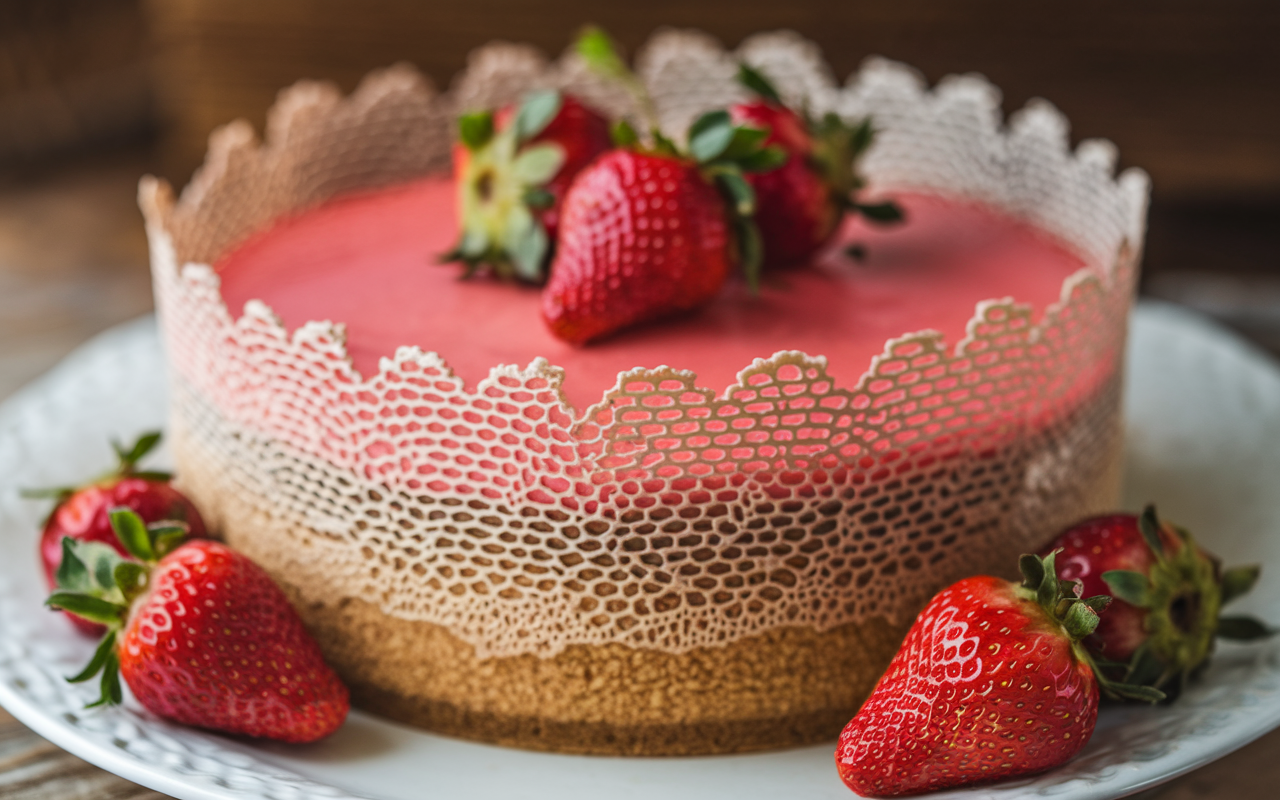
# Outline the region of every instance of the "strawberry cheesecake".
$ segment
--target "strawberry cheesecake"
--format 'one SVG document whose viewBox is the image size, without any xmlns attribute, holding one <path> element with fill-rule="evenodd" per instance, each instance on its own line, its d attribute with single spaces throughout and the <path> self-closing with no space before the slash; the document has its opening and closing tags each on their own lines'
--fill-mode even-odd
<svg viewBox="0 0 1280 800">
<path fill-rule="evenodd" d="M 523 46 L 488 46 L 446 95 L 404 66 L 374 74 L 349 98 L 325 84 L 302 83 L 281 94 L 261 144 L 243 122 L 215 133 L 206 164 L 179 198 L 154 178 L 142 182 L 161 329 L 171 368 L 171 434 L 181 483 L 212 530 L 279 580 L 359 706 L 430 730 L 501 744 L 567 752 L 661 755 L 743 751 L 832 740 L 874 686 L 918 612 L 938 589 L 970 574 L 999 573 L 1067 524 L 1115 505 L 1119 482 L 1121 380 L 1126 327 L 1144 229 L 1146 178 L 1136 170 L 1113 176 L 1114 150 L 1104 141 L 1068 147 L 1065 119 L 1041 102 L 1002 123 L 997 90 L 978 77 L 950 78 L 930 90 L 908 67 L 872 59 L 844 87 L 834 83 L 813 46 L 791 34 L 756 35 L 731 54 L 699 33 L 658 34 L 636 61 L 662 131 L 684 131 L 702 113 L 743 99 L 732 72 L 740 61 L 770 76 L 793 104 L 876 125 L 864 163 L 868 197 L 896 202 L 905 222 L 888 227 L 851 215 L 807 262 L 761 273 L 758 292 L 731 276 L 695 310 L 643 318 L 586 346 L 557 337 L 538 286 L 461 272 L 438 261 L 460 245 L 453 121 L 460 111 L 513 103 L 531 89 L 568 91 L 611 120 L 632 115 L 637 100 L 602 81 L 574 53 L 550 63 Z"/>
</svg>

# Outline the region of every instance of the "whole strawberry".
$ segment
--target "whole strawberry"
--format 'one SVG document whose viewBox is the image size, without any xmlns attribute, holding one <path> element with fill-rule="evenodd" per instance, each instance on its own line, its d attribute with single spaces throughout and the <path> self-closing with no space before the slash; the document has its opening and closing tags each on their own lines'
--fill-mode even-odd
<svg viewBox="0 0 1280 800">
<path fill-rule="evenodd" d="M 1020 584 L 985 576 L 964 579 L 936 595 L 918 617 L 888 669 L 860 710 L 841 733 L 835 756 L 839 775 L 850 788 L 864 796 L 882 797 L 906 795 L 1036 773 L 1068 761 L 1087 743 L 1096 723 L 1100 679 L 1078 641 L 1093 631 L 1109 599 L 1104 596 L 1081 599 L 1078 585 L 1056 580 L 1053 554 L 1046 557 L 1023 556 L 1020 563 L 1024 578 Z M 1151 689 L 1104 683 L 1106 692 L 1154 701 L 1162 695 Z"/>
<path fill-rule="evenodd" d="M 886 224 L 901 221 L 904 215 L 895 203 L 858 203 L 854 193 L 864 185 L 857 171 L 857 162 L 873 141 L 874 131 L 869 118 L 851 126 L 833 112 L 815 121 L 786 106 L 775 88 L 760 72 L 745 64 L 740 65 L 739 81 L 756 95 L 753 100 L 733 106 L 730 110 L 735 121 L 770 131 L 764 143 L 781 147 L 787 160 L 775 170 L 747 176 L 758 197 L 756 219 L 762 241 L 765 268 L 805 263 L 835 236 L 846 211 L 861 214 L 871 222 Z"/>
<path fill-rule="evenodd" d="M 543 318 L 559 339 L 582 345 L 627 327 L 700 306 L 717 293 L 731 271 L 740 266 L 753 283 L 759 263 L 759 238 L 752 221 L 755 197 L 743 173 L 774 168 L 782 153 L 763 144 L 764 130 L 733 125 L 726 111 L 712 111 L 702 116 L 691 126 L 689 152 L 684 154 L 655 130 L 653 147 L 641 147 L 629 126 L 617 129 L 621 145 L 580 173 L 563 205 L 560 237 L 550 279 L 543 292 Z"/>
<path fill-rule="evenodd" d="M 1057 561 L 1060 578 L 1082 582 L 1085 593 L 1106 592 L 1117 598 L 1094 633 L 1084 642 L 1110 675 L 1128 682 L 1158 687 L 1173 699 L 1196 671 L 1206 665 L 1212 653 L 1215 637 L 1244 640 L 1270 635 L 1268 627 L 1248 617 L 1221 617 L 1221 606 L 1249 592 L 1260 575 L 1260 566 L 1250 565 L 1221 571 L 1217 559 L 1200 548 L 1187 530 L 1159 520 L 1154 507 L 1148 506 L 1142 515 L 1114 514 L 1087 519 L 1067 529 L 1044 549 L 1061 551 Z"/>
<path fill-rule="evenodd" d="M 459 146 L 455 150 L 460 237 L 457 245 L 443 260 L 464 262 L 468 276 L 484 265 L 500 276 L 538 283 L 545 278 L 546 268 L 557 234 L 561 202 L 575 175 L 611 145 L 608 121 L 572 96 L 551 90 L 529 93 L 516 110 L 507 108 L 464 115 L 459 120 Z"/>
<path fill-rule="evenodd" d="M 51 589 L 56 586 L 56 574 L 62 559 L 64 538 L 69 538 L 79 542 L 98 542 L 113 549 L 121 555 L 126 554 L 111 527 L 109 513 L 111 509 L 122 506 L 132 509 L 146 521 L 177 520 L 187 525 L 191 536 L 201 538 L 206 535 L 205 525 L 194 505 L 171 485 L 172 475 L 161 472 L 137 470 L 137 465 L 159 442 L 162 436 L 158 431 L 143 434 L 129 449 L 112 442 L 119 463 L 114 470 L 85 485 L 23 492 L 30 497 L 53 497 L 57 502 L 44 524 L 39 549 L 46 584 Z M 103 627 L 74 616 L 69 617 L 78 629 L 89 636 L 102 636 Z"/>
<path fill-rule="evenodd" d="M 122 699 L 121 675 L 140 704 L 157 715 L 185 724 L 231 733 L 291 742 L 311 742 L 328 735 L 339 727 L 349 711 L 348 691 L 328 665 L 282 591 L 260 567 L 226 546 L 209 540 L 184 542 L 185 526 L 167 523 L 149 525 L 127 508 L 111 511 L 113 529 L 134 561 L 107 554 L 111 552 L 66 540 L 58 588 L 47 603 L 105 626 L 108 631 L 88 667 L 69 681 L 86 681 L 101 673 L 101 697 L 94 705 L 119 703 Z"/>
</svg>

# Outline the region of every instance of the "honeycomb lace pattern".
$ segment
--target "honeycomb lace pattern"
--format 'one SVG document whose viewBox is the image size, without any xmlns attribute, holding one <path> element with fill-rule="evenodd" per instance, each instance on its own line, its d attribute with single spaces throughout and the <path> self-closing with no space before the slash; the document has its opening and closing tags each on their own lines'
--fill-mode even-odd
<svg viewBox="0 0 1280 800">
<path fill-rule="evenodd" d="M 858 376 L 829 374 L 821 354 L 763 353 L 730 387 L 703 387 L 694 374 L 665 368 L 624 372 L 596 406 L 576 411 L 558 393 L 564 370 L 539 358 L 527 366 L 498 365 L 473 389 L 452 375 L 447 354 L 402 347 L 371 376 L 357 374 L 346 355 L 342 324 L 313 321 L 290 333 L 266 305 L 251 301 L 237 318 L 223 304 L 212 262 L 225 250 L 273 221 L 345 191 L 371 188 L 449 169 L 450 119 L 457 109 L 508 102 L 530 87 L 564 86 L 615 115 L 629 113 L 628 102 L 595 83 L 571 54 L 552 63 L 525 46 L 495 45 L 479 50 L 450 93 L 439 94 L 408 66 L 374 73 L 348 98 L 326 84 L 303 82 L 280 94 L 261 144 L 243 121 L 215 132 L 205 166 L 177 199 L 164 183 L 145 178 L 139 193 L 148 224 L 162 333 L 172 370 L 174 425 L 202 472 L 284 529 L 308 532 L 300 547 L 325 580 L 304 592 L 368 600 L 393 617 L 436 623 L 476 648 L 476 656 L 555 655 L 570 645 L 615 642 L 674 653 L 726 643 L 785 625 L 823 630 L 876 617 L 908 619 L 938 587 L 966 573 L 1000 568 L 1055 527 L 1114 502 L 1120 441 L 1119 386 L 1127 319 L 1144 228 L 1147 181 L 1135 169 L 1114 177 L 1114 147 L 1098 140 L 1069 149 L 1066 120 L 1049 104 L 1036 101 L 1003 123 L 997 90 L 978 76 L 951 77 L 931 89 L 908 67 L 873 58 L 843 86 L 835 83 L 814 46 L 791 33 L 759 34 L 731 53 L 700 33 L 670 32 L 655 35 L 636 60 L 667 128 L 680 131 L 696 113 L 739 98 L 733 75 L 741 58 L 770 74 L 789 99 L 851 118 L 872 114 L 880 133 L 864 169 L 878 189 L 918 189 L 976 199 L 1027 220 L 1069 242 L 1091 266 L 1066 281 L 1059 302 L 1043 310 L 997 298 L 979 304 L 963 341 L 949 344 L 933 331 L 903 332 Z"/>
</svg>

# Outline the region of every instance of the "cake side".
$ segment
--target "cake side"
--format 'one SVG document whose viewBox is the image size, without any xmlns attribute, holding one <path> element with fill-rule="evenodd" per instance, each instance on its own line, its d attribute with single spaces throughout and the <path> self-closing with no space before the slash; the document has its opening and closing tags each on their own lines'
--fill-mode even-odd
<svg viewBox="0 0 1280 800">
<path fill-rule="evenodd" d="M 339 189 L 372 187 L 432 170 L 439 158 L 399 154 L 406 119 L 435 119 L 435 103 L 401 70 L 343 102 L 311 88 L 288 96 L 263 149 L 235 129 L 216 140 L 207 172 L 176 204 L 158 183 L 142 185 L 162 329 L 173 370 L 173 432 L 183 483 L 222 534 L 289 586 L 330 657 L 370 705 L 427 727 L 533 747 L 598 752 L 692 753 L 793 744 L 833 735 L 887 663 L 903 626 L 937 587 L 968 573 L 1000 570 L 1042 533 L 1114 504 L 1118 487 L 1120 370 L 1145 205 L 1145 181 L 1138 172 L 1111 179 L 1111 150 L 1093 142 L 1070 154 L 1061 117 L 1038 105 L 1001 130 L 994 90 L 977 79 L 955 80 L 927 93 L 910 71 L 877 62 L 842 91 L 820 74 L 806 78 L 815 107 L 872 114 L 885 128 L 866 171 L 881 184 L 973 197 L 1040 225 L 1078 249 L 1092 267 L 1067 281 L 1060 304 L 1039 310 L 996 299 L 980 305 L 965 341 L 953 345 L 928 332 L 892 339 L 853 390 L 839 390 L 818 354 L 766 353 L 724 392 L 700 386 L 692 374 L 650 369 L 625 375 L 599 405 L 576 417 L 556 391 L 561 372 L 549 363 L 497 368 L 472 392 L 449 372 L 447 356 L 404 348 L 368 378 L 350 368 L 338 324 L 309 323 L 290 335 L 261 303 L 236 320 L 228 312 L 207 262 L 275 217 L 310 207 Z M 688 78 L 669 98 L 673 116 L 700 104 L 729 55 L 673 34 L 650 46 L 649 74 Z M 784 37 L 744 43 L 744 57 L 804 60 L 805 44 Z M 493 84 L 506 92 L 573 74 L 564 66 Z M 735 675 L 703 692 L 697 675 Z"/>
<path fill-rule="evenodd" d="M 243 450 L 228 462 L 207 445 L 210 432 L 187 429 L 183 418 L 176 418 L 170 435 L 185 485 L 201 508 L 213 509 L 219 516 L 211 521 L 235 547 L 268 567 L 287 590 L 330 661 L 350 686 L 357 705 L 385 716 L 459 737 L 540 750 L 602 754 L 683 755 L 743 751 L 810 744 L 831 739 L 862 703 L 892 656 L 911 618 L 892 621 L 880 616 L 819 631 L 807 626 L 781 626 L 722 645 L 697 647 L 676 653 L 615 643 L 568 646 L 548 658 L 530 654 L 485 657 L 442 625 L 386 613 L 378 602 L 335 590 L 335 565 L 352 562 L 352 553 L 318 533 L 284 506 L 263 504 L 251 488 L 261 484 L 249 466 L 271 461 Z M 1072 469 L 1077 481 L 1070 507 L 1089 513 L 1115 507 L 1120 461 L 1119 433 L 1085 447 Z M 1118 384 L 1111 384 L 1074 424 L 1077 444 L 1083 431 L 1105 428 L 1119 403 Z M 986 563 L 968 562 L 956 571 L 999 572 L 1015 547 L 989 547 Z M 991 539 L 1017 539 L 1017 533 L 997 519 L 980 519 Z M 460 528 L 485 509 L 456 504 L 452 518 Z M 1057 510 L 1029 505 L 1021 511 L 1032 517 Z M 275 460 L 276 476 L 292 471 L 288 464 Z M 383 568 L 394 571 L 395 561 L 381 561 Z"/>
</svg>

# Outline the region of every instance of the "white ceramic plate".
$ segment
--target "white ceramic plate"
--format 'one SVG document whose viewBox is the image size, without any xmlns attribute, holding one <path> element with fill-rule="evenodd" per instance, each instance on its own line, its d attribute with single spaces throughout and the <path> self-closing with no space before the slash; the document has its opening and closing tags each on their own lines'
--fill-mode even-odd
<svg viewBox="0 0 1280 800">
<path fill-rule="evenodd" d="M 656 759 L 561 756 L 510 750 L 439 737 L 357 713 L 328 741 L 305 747 L 250 743 L 168 725 L 135 706 L 84 712 L 94 688 L 68 685 L 62 678 L 86 662 L 92 646 L 72 632 L 68 624 L 42 610 L 34 544 L 44 505 L 18 499 L 18 486 L 65 485 L 109 465 L 108 437 L 128 438 L 165 420 L 163 362 L 150 318 L 105 333 L 0 407 L 0 701 L 13 715 L 59 746 L 125 778 L 185 800 L 328 798 L 424 799 L 591 798 L 849 798 L 833 766 L 833 744 L 758 755 Z M 1132 508 L 1154 499 L 1162 513 L 1187 525 L 1229 564 L 1260 559 L 1265 565 L 1263 583 L 1240 608 L 1280 622 L 1280 382 L 1280 371 L 1267 357 L 1209 323 L 1170 306 L 1144 305 L 1135 313 L 1128 378 L 1126 504 Z M 1064 767 L 1031 780 L 934 796 L 969 799 L 1038 796 L 1111 799 L 1144 789 L 1226 754 L 1280 724 L 1280 644 L 1222 648 L 1211 671 L 1172 708 L 1105 708 L 1094 737 L 1079 758 Z"/>
</svg>

